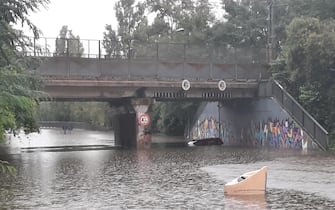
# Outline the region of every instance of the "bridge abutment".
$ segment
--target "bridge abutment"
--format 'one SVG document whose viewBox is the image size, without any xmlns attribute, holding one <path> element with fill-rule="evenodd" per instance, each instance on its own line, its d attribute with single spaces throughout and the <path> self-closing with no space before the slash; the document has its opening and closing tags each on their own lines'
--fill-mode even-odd
<svg viewBox="0 0 335 210">
<path fill-rule="evenodd" d="M 112 122 L 114 131 L 115 143 L 116 145 L 128 148 L 134 148 L 143 149 L 150 148 L 151 144 L 150 119 L 150 116 L 146 113 L 152 103 L 152 99 L 142 98 L 138 98 L 136 99 L 127 100 L 120 103 L 116 104 L 112 102 L 110 104 L 112 111 Z"/>
<path fill-rule="evenodd" d="M 242 146 L 272 148 L 284 150 L 291 149 L 306 152 L 309 150 L 319 150 L 318 146 L 313 140 L 311 136 L 273 99 L 269 98 L 259 98 L 257 99 L 243 99 L 219 102 L 219 107 L 218 102 L 204 103 L 200 110 L 192 127 L 190 133 L 191 139 L 198 139 L 216 137 L 222 138 L 224 146 Z"/>
<path fill-rule="evenodd" d="M 118 146 L 126 147 L 127 148 L 131 148 L 136 147 L 136 142 L 135 138 L 136 134 L 136 126 L 135 122 L 136 118 L 136 114 L 134 113 L 119 113 L 121 114 L 116 114 L 112 116 L 112 121 L 114 132 L 115 144 Z"/>
<path fill-rule="evenodd" d="M 140 149 L 146 149 L 151 147 L 151 139 L 150 124 L 151 122 L 150 117 L 147 112 L 152 103 L 152 99 L 146 98 L 140 98 L 138 99 L 133 99 L 132 101 L 132 105 L 136 113 L 136 117 L 137 121 L 136 126 L 136 134 L 137 132 L 136 138 L 137 148 Z"/>
</svg>

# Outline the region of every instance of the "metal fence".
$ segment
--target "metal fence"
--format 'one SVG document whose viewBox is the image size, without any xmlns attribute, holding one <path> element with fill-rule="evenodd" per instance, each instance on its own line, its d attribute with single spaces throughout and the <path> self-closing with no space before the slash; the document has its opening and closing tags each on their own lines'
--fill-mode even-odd
<svg viewBox="0 0 335 210">
<path fill-rule="evenodd" d="M 314 142 L 318 144 L 323 150 L 328 150 L 328 132 L 309 114 L 291 95 L 286 91 L 284 89 L 276 80 L 272 84 L 272 95 L 284 108 L 294 119 L 300 126 L 304 128 L 307 133 L 313 138 Z"/>
<path fill-rule="evenodd" d="M 141 43 L 134 41 L 128 44 L 117 42 L 109 42 L 107 43 L 101 40 L 77 39 L 49 38 L 44 38 L 30 38 L 31 46 L 24 49 L 24 51 L 27 55 L 48 57 L 63 56 L 106 59 L 145 59 L 172 60 L 207 61 L 223 63 L 267 63 L 267 50 L 264 48 L 234 48 L 226 46 L 221 46 L 206 44 L 201 45 L 185 43 Z M 108 49 L 105 49 L 104 45 L 108 45 Z"/>
</svg>

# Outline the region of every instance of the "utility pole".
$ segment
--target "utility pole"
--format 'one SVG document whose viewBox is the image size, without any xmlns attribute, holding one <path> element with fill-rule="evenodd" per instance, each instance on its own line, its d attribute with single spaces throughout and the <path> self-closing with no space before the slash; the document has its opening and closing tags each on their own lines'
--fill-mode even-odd
<svg viewBox="0 0 335 210">
<path fill-rule="evenodd" d="M 274 37 L 274 26 L 273 22 L 274 12 L 273 0 L 267 0 L 268 6 L 268 19 L 269 23 L 268 30 L 267 44 L 268 52 L 268 62 L 270 63 L 272 61 L 273 57 L 273 53 Z"/>
</svg>

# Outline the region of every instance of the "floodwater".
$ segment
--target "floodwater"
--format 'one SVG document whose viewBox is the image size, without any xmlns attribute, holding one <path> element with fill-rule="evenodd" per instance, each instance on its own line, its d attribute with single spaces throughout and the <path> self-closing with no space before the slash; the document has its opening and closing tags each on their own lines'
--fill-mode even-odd
<svg viewBox="0 0 335 210">
<path fill-rule="evenodd" d="M 13 137 L 5 142 L 0 153 L 0 159 L 7 160 L 17 168 L 17 175 L 13 177 L 4 176 L 0 177 L 0 209 L 335 209 L 335 182 L 334 178 L 335 170 L 335 156 L 331 154 L 315 152 L 304 154 L 299 151 L 287 151 L 239 148 L 229 148 L 222 146 L 207 146 L 191 147 L 165 144 L 160 146 L 155 144 L 150 150 L 132 150 L 113 147 L 114 143 L 112 133 L 80 130 L 75 130 L 65 135 L 61 130 L 53 129 L 45 129 L 39 134 L 32 134 L 28 136 Z M 264 196 L 234 197 L 228 197 L 224 195 L 224 184 L 244 172 L 257 169 L 265 165 L 268 166 L 268 174 L 267 191 Z M 159 138 L 153 137 L 153 141 L 163 141 Z M 164 142 L 170 142 L 174 139 L 168 138 Z"/>
</svg>

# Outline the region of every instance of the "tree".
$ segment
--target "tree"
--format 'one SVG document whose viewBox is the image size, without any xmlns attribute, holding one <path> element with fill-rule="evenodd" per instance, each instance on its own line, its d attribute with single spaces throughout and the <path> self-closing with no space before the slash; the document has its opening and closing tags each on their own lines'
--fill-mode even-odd
<svg viewBox="0 0 335 210">
<path fill-rule="evenodd" d="M 144 34 L 146 33 L 147 21 L 146 16 L 144 16 L 145 9 L 145 5 L 139 1 L 136 5 L 134 0 L 119 0 L 115 5 L 116 16 L 118 23 L 118 30 L 114 31 L 110 25 L 106 25 L 106 32 L 104 32 L 104 37 L 103 46 L 105 47 L 106 51 L 109 56 L 114 55 L 118 57 L 122 57 L 129 58 L 134 56 L 133 47 L 134 41 L 144 42 L 147 41 L 147 36 Z M 140 33 L 138 32 L 143 31 Z"/>
<path fill-rule="evenodd" d="M 41 87 L 41 81 L 26 74 L 24 70 L 32 64 L 31 60 L 25 57 L 24 54 L 25 49 L 31 46 L 27 38 L 21 31 L 17 30 L 12 27 L 15 24 L 27 25 L 34 33 L 38 38 L 39 32 L 36 26 L 28 19 L 28 13 L 38 10 L 40 6 L 44 6 L 50 1 L 46 0 L 32 0 L 28 1 L 14 0 L 5 0 L 0 2 L 0 140 L 4 139 L 5 131 L 23 128 L 25 132 L 37 131 L 38 129 L 35 116 L 35 111 L 38 100 L 41 95 L 39 91 Z M 8 168 L 7 163 L 3 161 L 0 161 L 0 166 L 3 170 L 0 173 L 12 169 Z"/>
<path fill-rule="evenodd" d="M 147 0 L 148 7 L 150 12 L 156 15 L 153 23 L 151 26 L 150 35 L 154 35 L 154 39 L 158 41 L 165 41 L 197 43 L 202 43 L 208 41 L 208 35 L 210 30 L 210 26 L 214 23 L 215 18 L 210 9 L 211 6 L 208 0 L 199 1 L 189 0 L 177 0 L 179 1 L 165 0 L 157 1 L 151 0 Z M 183 28 L 183 33 L 179 33 L 175 30 Z"/>
<path fill-rule="evenodd" d="M 156 31 L 158 36 L 155 38 L 159 38 L 161 37 L 164 39 L 173 40 L 173 35 L 174 31 L 178 28 L 178 25 L 176 15 L 180 12 L 181 8 L 177 5 L 181 5 L 181 1 L 179 0 L 176 1 L 166 0 L 157 1 L 153 0 L 147 0 L 147 2 L 149 9 L 150 13 L 156 13 L 156 16 L 154 22 L 156 24 L 152 25 L 157 27 Z"/>
<path fill-rule="evenodd" d="M 211 29 L 211 25 L 213 25 L 215 21 L 215 17 L 211 11 L 210 4 L 208 0 L 204 1 L 199 1 L 196 5 L 193 13 L 191 17 L 191 24 L 193 27 L 191 31 L 190 40 L 191 43 L 199 41 L 202 42 L 208 42 L 209 40 L 209 33 Z"/>
<path fill-rule="evenodd" d="M 29 11 L 36 11 L 40 6 L 44 6 L 49 1 L 45 0 L 36 0 L 28 1 L 9 0 L 0 2 L 0 25 L 1 23 L 0 32 L 0 81 L 0 129 L 1 137 L 3 137 L 4 131 L 10 129 L 17 129 L 22 127 L 28 132 L 37 130 L 36 123 L 34 117 L 34 112 L 40 92 L 38 91 L 41 87 L 41 82 L 25 73 L 24 71 L 32 62 L 22 54 L 23 48 L 31 46 L 22 32 L 14 29 L 11 25 L 18 23 L 27 24 L 37 37 L 38 35 L 38 31 L 35 25 L 31 23 L 27 16 Z M 20 45 L 20 49 L 16 47 Z"/>
<path fill-rule="evenodd" d="M 158 102 L 153 105 L 151 110 L 152 122 L 152 131 L 164 133 L 168 135 L 172 135 L 179 136 L 184 134 L 186 126 L 188 126 L 188 119 L 195 114 L 198 107 L 198 103 L 188 102 Z"/>
<path fill-rule="evenodd" d="M 215 24 L 213 28 L 213 42 L 217 44 L 229 45 L 235 47 L 244 47 L 251 48 L 249 47 L 265 48 L 267 43 L 268 33 L 269 29 L 268 20 L 268 4 L 264 1 L 254 0 L 238 1 L 226 0 L 222 0 L 222 5 L 225 12 L 223 16 L 226 21 Z"/>
<path fill-rule="evenodd" d="M 327 20 L 321 21 L 315 18 L 308 18 L 295 18 L 287 28 L 287 39 L 283 48 L 281 68 L 275 70 L 274 74 L 275 78 L 280 80 L 294 97 L 323 125 L 326 126 L 327 130 L 333 131 L 335 127 L 334 118 L 335 120 L 335 112 L 333 108 L 335 104 L 335 62 L 335 36 L 333 30 L 335 24 L 335 20 Z M 287 79 L 283 80 L 283 77 L 276 77 L 276 75 L 287 75 Z M 334 139 L 334 134 L 332 131 L 332 139 Z"/>
<path fill-rule="evenodd" d="M 40 104 L 38 111 L 38 119 L 42 121 L 65 121 L 84 122 L 90 125 L 94 128 L 103 128 L 110 127 L 109 116 L 108 111 L 110 108 L 108 103 L 98 102 L 44 102 Z"/>
<path fill-rule="evenodd" d="M 272 43 L 274 58 L 280 53 L 287 36 L 286 31 L 286 26 L 290 24 L 295 17 L 314 17 L 323 20 L 335 17 L 334 13 L 332 12 L 335 7 L 335 1 L 329 0 L 319 1 L 321 0 L 268 0 L 264 1 L 256 0 L 221 0 L 221 5 L 225 12 L 222 18 L 225 21 L 219 21 L 214 24 L 211 33 L 211 40 L 216 44 L 227 45 L 235 47 L 248 47 L 266 48 L 268 43 Z"/>
<path fill-rule="evenodd" d="M 80 38 L 79 36 L 75 36 L 72 32 L 72 30 L 68 30 L 68 26 L 63 26 L 61 30 L 60 31 L 59 37 L 56 38 L 56 55 L 60 55 L 63 56 L 65 55 L 70 56 L 81 57 L 83 54 L 84 50 L 83 45 L 80 40 Z"/>
<path fill-rule="evenodd" d="M 291 1 L 293 0 L 281 0 L 280 4 L 282 4 L 287 5 L 288 9 L 288 16 L 286 17 L 290 20 L 289 22 L 296 17 L 312 17 L 320 19 L 320 20 L 333 19 L 335 18 L 334 10 L 335 8 L 335 2 L 332 0 L 297 0 Z M 273 0 L 274 3 L 277 0 Z"/>
<path fill-rule="evenodd" d="M 122 57 L 121 52 L 122 46 L 115 30 L 112 29 L 111 25 L 107 25 L 105 26 L 106 32 L 104 32 L 103 46 L 106 51 L 106 54 L 110 57 L 116 58 L 120 58 Z"/>
<path fill-rule="evenodd" d="M 335 19 L 335 14 L 332 12 L 335 7 L 335 1 L 329 0 L 322 0 L 324 1 L 316 0 L 272 0 L 272 12 L 274 13 L 272 19 L 272 25 L 274 30 L 272 35 L 274 39 L 274 48 L 278 56 L 287 38 L 287 33 L 286 27 L 291 23 L 293 19 L 297 18 L 306 17 L 311 17 L 316 18 L 321 21 L 329 19 Z"/>
</svg>

